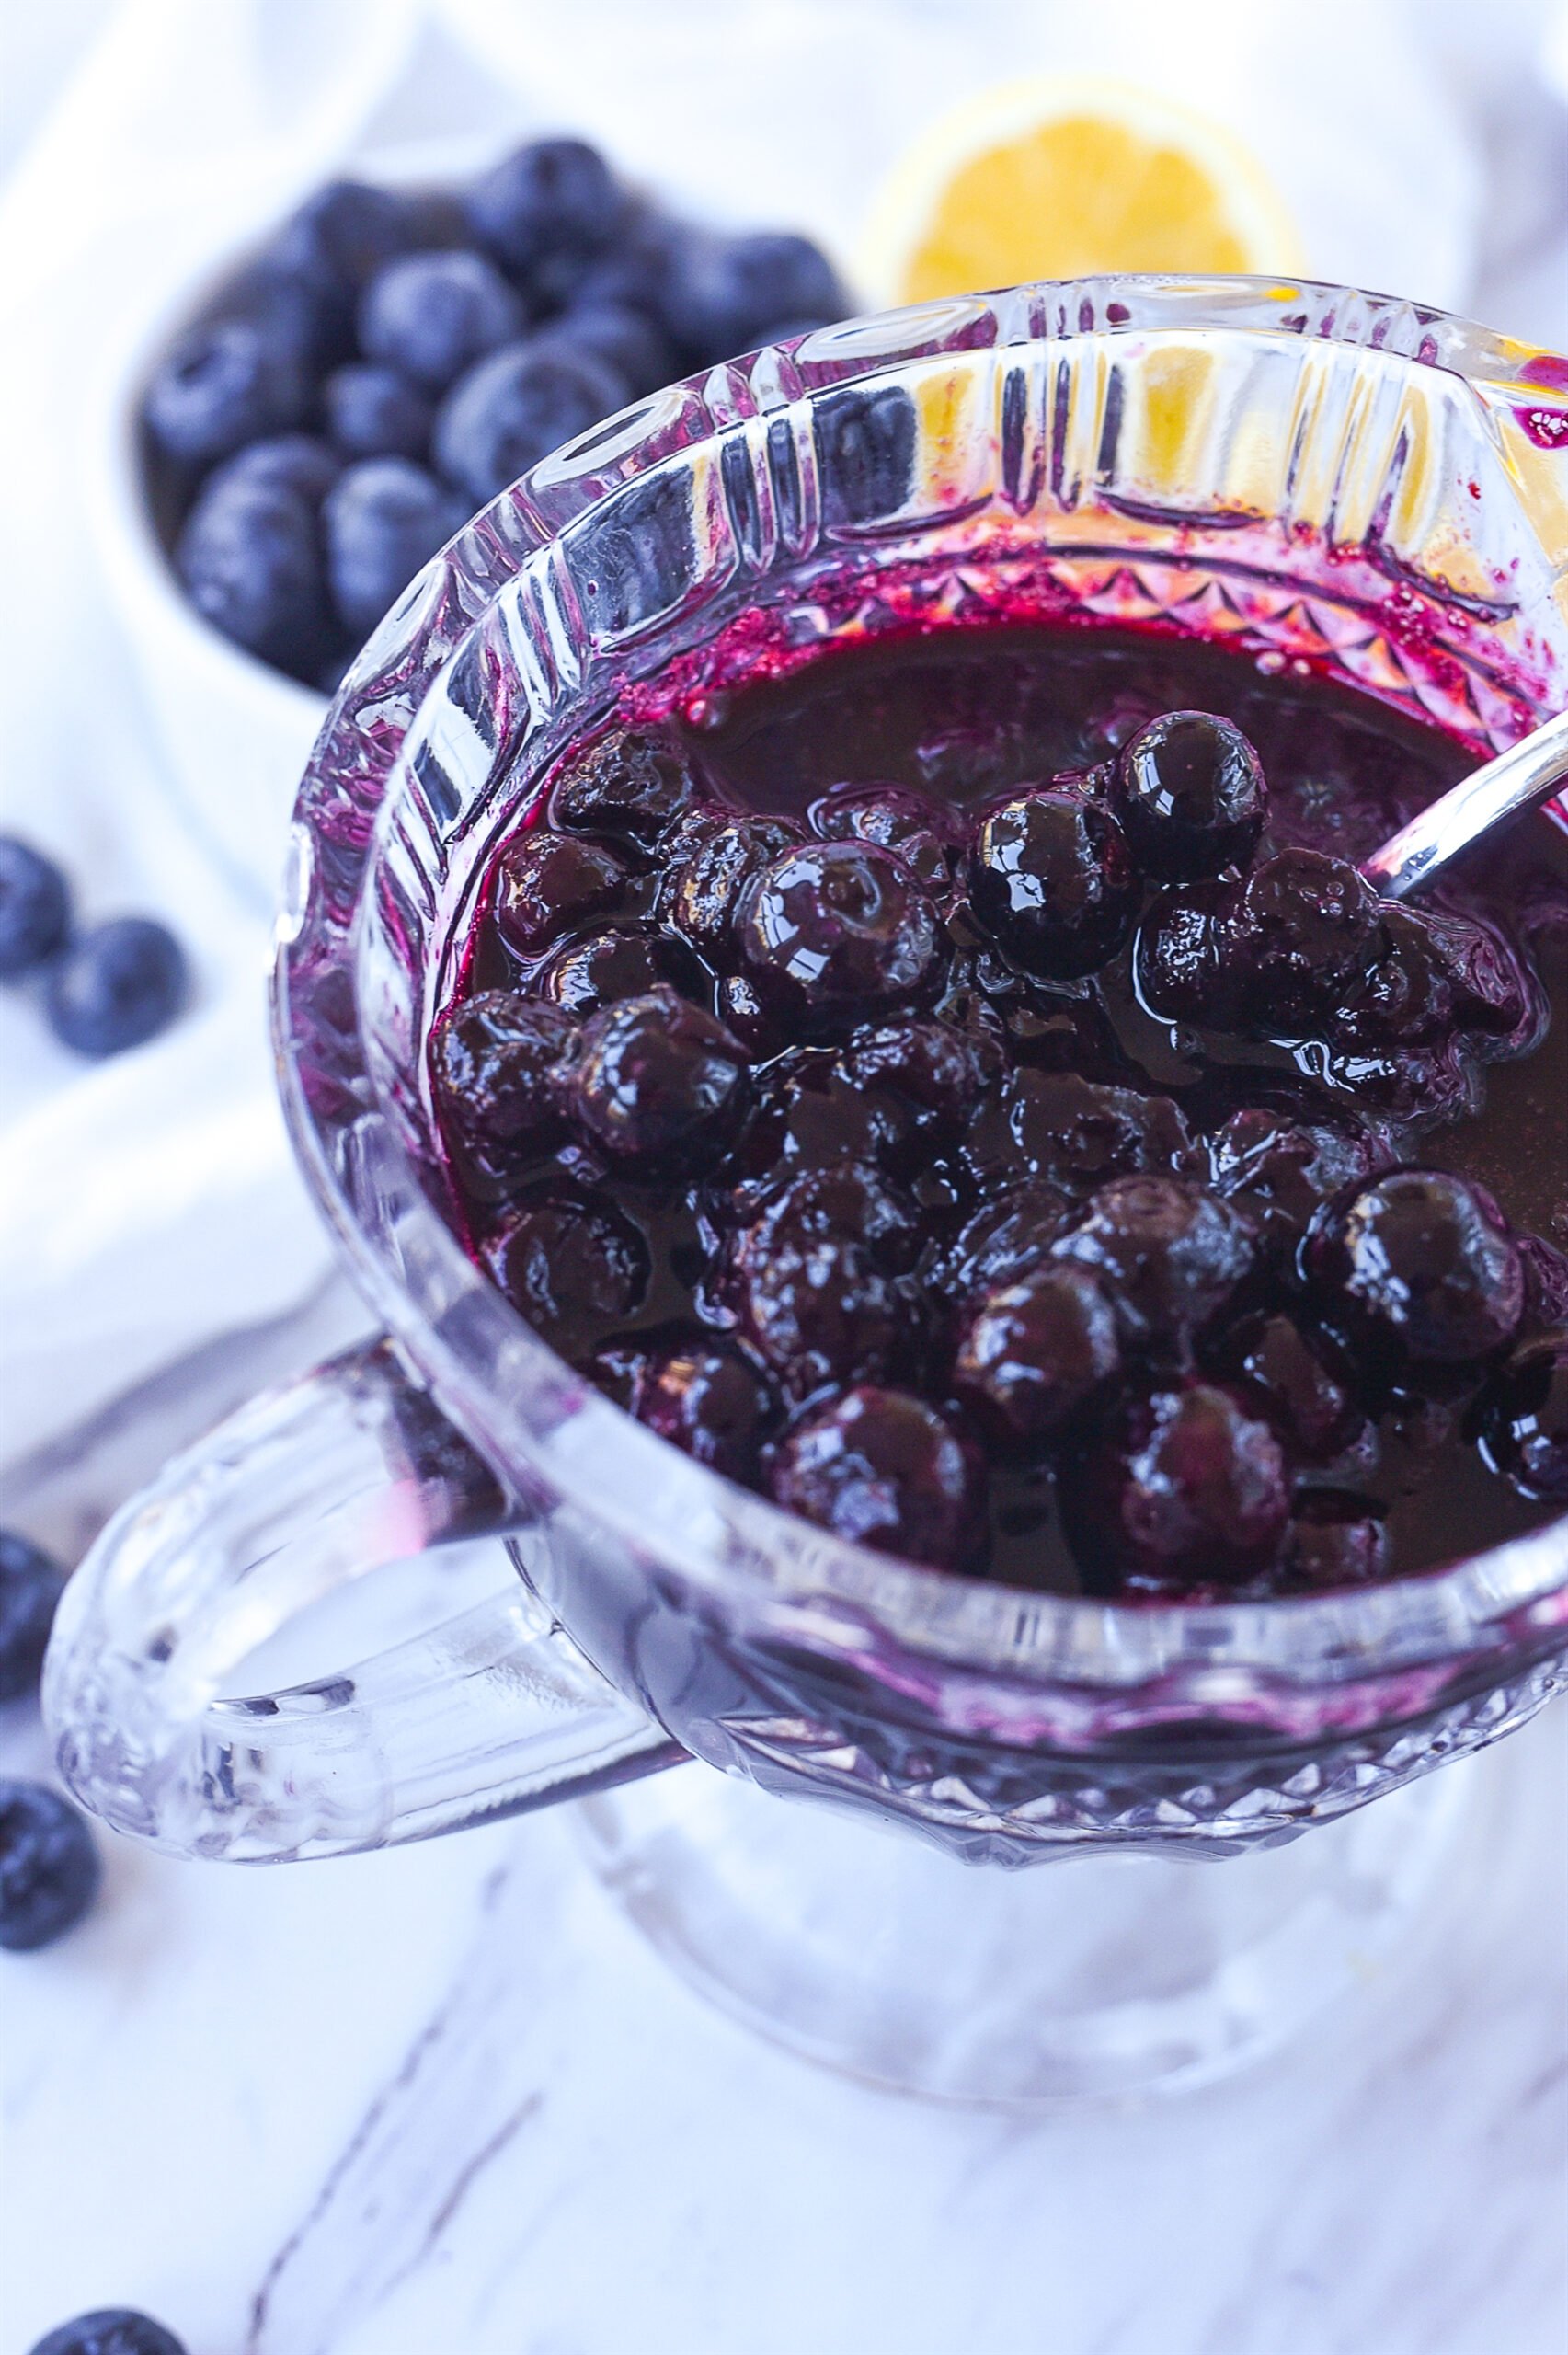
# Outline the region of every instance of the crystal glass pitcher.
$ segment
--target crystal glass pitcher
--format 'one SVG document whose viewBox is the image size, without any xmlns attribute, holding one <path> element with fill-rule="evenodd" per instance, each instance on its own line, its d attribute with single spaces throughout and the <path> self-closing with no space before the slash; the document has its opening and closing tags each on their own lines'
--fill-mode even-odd
<svg viewBox="0 0 1568 2355">
<path fill-rule="evenodd" d="M 818 330 L 658 394 L 551 456 L 481 513 L 399 601 L 346 681 L 302 785 L 278 937 L 275 1003 L 279 1076 L 303 1167 L 387 1338 L 252 1404 L 123 1510 L 70 1585 L 48 1661 L 44 1701 L 65 1780 L 115 1826 L 181 1855 L 269 1862 L 396 1843 L 580 1795 L 601 1867 L 653 1935 L 725 2002 L 818 2057 L 921 2091 L 1011 2102 L 1181 2081 L 1229 2065 L 1353 1971 L 1436 1871 L 1450 1805 L 1418 1777 L 1525 1721 L 1568 1676 L 1568 1521 L 1416 1579 L 1315 1600 L 1130 1608 L 1024 1592 L 918 1568 L 838 1541 L 722 1480 L 629 1419 L 548 1350 L 468 1259 L 444 1221 L 423 1044 L 452 978 L 488 853 L 560 749 L 608 714 L 717 702 L 757 660 L 802 661 L 830 644 L 1038 615 L 1226 638 L 1266 667 L 1303 662 L 1456 732 L 1483 758 L 1562 704 L 1568 663 L 1568 366 L 1415 305 L 1324 286 L 1150 278 L 1028 286 Z M 433 1631 L 287 1691 L 247 1691 L 246 1657 L 303 1609 L 379 1566 L 481 1531 L 504 1532 L 513 1564 L 486 1600 L 442 1619 L 442 1555 L 430 1553 Z M 1055 1873 L 957 1875 L 956 1860 L 995 1867 L 1079 1860 Z M 635 1794 L 616 1787 L 689 1758 L 704 1763 Z M 937 1851 L 866 1837 L 878 1823 L 923 1833 Z M 1230 1858 L 1239 1873 L 1192 1876 L 1189 1861 Z M 774 1807 L 754 1788 L 844 1810 Z"/>
</svg>

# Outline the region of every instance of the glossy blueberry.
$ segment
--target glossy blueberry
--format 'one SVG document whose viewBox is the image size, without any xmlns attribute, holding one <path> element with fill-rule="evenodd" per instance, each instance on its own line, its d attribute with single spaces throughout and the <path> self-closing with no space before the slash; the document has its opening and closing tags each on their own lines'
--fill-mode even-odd
<svg viewBox="0 0 1568 2355">
<path fill-rule="evenodd" d="M 162 2325 L 137 2310 L 116 2308 L 87 2312 L 49 2332 L 30 2351 L 30 2355 L 187 2355 L 185 2345 Z"/>
<path fill-rule="evenodd" d="M 650 1429 L 696 1460 L 735 1480 L 749 1484 L 757 1478 L 761 1446 L 776 1413 L 769 1384 L 740 1353 L 703 1334 L 650 1353 L 636 1386 L 633 1412 Z"/>
<path fill-rule="evenodd" d="M 1051 1246 L 1054 1258 L 1085 1267 L 1102 1281 L 1129 1336 L 1183 1355 L 1194 1336 L 1212 1322 L 1251 1272 L 1257 1258 L 1257 1240 L 1249 1223 L 1230 1204 L 1188 1179 L 1152 1174 L 1115 1179 L 1093 1194 L 1081 1216 Z"/>
<path fill-rule="evenodd" d="M 602 1009 L 585 1023 L 572 1080 L 573 1115 L 589 1139 L 617 1162 L 651 1168 L 688 1168 L 716 1156 L 738 1125 L 749 1096 L 749 1071 L 745 1051 L 713 1016 L 663 987 Z"/>
<path fill-rule="evenodd" d="M 469 190 L 466 210 L 474 235 L 505 269 L 544 301 L 559 302 L 589 259 L 604 249 L 625 217 L 626 201 L 607 163 L 596 149 L 577 138 L 549 138 L 526 144 L 486 172 Z"/>
<path fill-rule="evenodd" d="M 1244 1107 L 1230 1116 L 1209 1143 L 1214 1188 L 1244 1212 L 1273 1250 L 1292 1250 L 1323 1204 L 1348 1186 L 1371 1176 L 1390 1156 L 1372 1135 L 1361 1130 L 1299 1120 L 1266 1107 Z"/>
<path fill-rule="evenodd" d="M 804 1397 L 826 1383 L 884 1375 L 900 1356 L 906 1361 L 921 1339 L 919 1315 L 890 1271 L 907 1260 L 915 1240 L 915 1222 L 907 1208 L 870 1170 L 848 1166 L 796 1179 L 737 1241 L 733 1285 L 743 1328 L 759 1354 L 795 1398 Z"/>
<path fill-rule="evenodd" d="M 806 238 L 794 234 L 757 233 L 733 237 L 692 232 L 672 250 L 669 306 L 675 328 L 692 358 L 704 363 L 753 349 L 778 321 L 840 318 L 851 305 L 836 273 L 819 248 Z"/>
<path fill-rule="evenodd" d="M 1371 960 L 1380 939 L 1383 902 L 1350 862 L 1320 851 L 1292 845 L 1273 855 L 1255 867 L 1240 890 L 1222 958 L 1234 988 L 1244 994 L 1247 1028 L 1253 1031 L 1305 1029 L 1332 1019 L 1347 983 Z"/>
<path fill-rule="evenodd" d="M 984 1469 L 977 1451 L 937 1409 L 907 1392 L 863 1383 L 809 1411 L 793 1426 L 776 1449 L 770 1476 L 775 1501 L 843 1539 L 934 1568 L 956 1568 L 975 1552 L 983 1524 Z"/>
<path fill-rule="evenodd" d="M 1059 1481 L 1063 1511 L 1086 1581 L 1093 1591 L 1114 1591 L 1119 1580 L 1132 1588 L 1167 1592 L 1241 1582 L 1272 1563 L 1284 1534 L 1291 1502 L 1286 1455 L 1273 1430 L 1239 1393 L 1217 1384 L 1192 1382 L 1136 1393 L 1110 1412 L 1089 1447 L 1064 1459 Z"/>
<path fill-rule="evenodd" d="M 553 450 L 615 411 L 624 401 L 624 382 L 595 352 L 543 337 L 507 344 L 470 368 L 450 390 L 437 412 L 432 445 L 439 467 L 475 507 L 485 504 Z"/>
<path fill-rule="evenodd" d="M 1363 1425 L 1361 1412 L 1347 1390 L 1310 1344 L 1298 1323 L 1282 1310 L 1248 1317 L 1226 1336 L 1217 1357 L 1220 1369 L 1254 1396 L 1285 1441 L 1300 1455 L 1310 1460 L 1327 1460 L 1346 1447 Z"/>
<path fill-rule="evenodd" d="M 0 834 L 0 979 L 16 980 L 40 966 L 62 946 L 69 930 L 71 915 L 69 889 L 63 872 L 55 863 L 13 834 Z"/>
<path fill-rule="evenodd" d="M 1207 882 L 1159 893 L 1147 911 L 1136 935 L 1134 970 L 1140 996 L 1153 1011 L 1170 1020 L 1224 1030 L 1241 1022 L 1243 995 L 1227 964 L 1234 896 L 1229 887 Z"/>
<path fill-rule="evenodd" d="M 549 332 L 553 339 L 587 353 L 613 374 L 624 385 L 624 399 L 639 398 L 667 383 L 679 371 L 676 357 L 656 321 L 630 303 L 598 302 L 573 305 L 555 321 Z"/>
<path fill-rule="evenodd" d="M 326 428 L 338 450 L 350 459 L 382 456 L 423 459 L 428 450 L 434 411 L 426 396 L 393 369 L 367 362 L 350 362 L 327 376 L 321 392 Z"/>
<path fill-rule="evenodd" d="M 550 813 L 553 823 L 567 831 L 607 834 L 651 851 L 692 804 L 696 787 L 691 764 L 677 749 L 654 738 L 615 729 L 574 756 L 559 776 L 551 796 Z"/>
<path fill-rule="evenodd" d="M 36 1688 L 64 1577 L 61 1567 L 50 1555 L 17 1532 L 0 1528 L 0 1702 L 17 1698 Z"/>
<path fill-rule="evenodd" d="M 1377 1511 L 1366 1497 L 1336 1489 L 1309 1488 L 1298 1495 L 1281 1547 L 1280 1570 L 1285 1586 L 1307 1591 L 1322 1591 L 1373 1583 L 1387 1573 L 1390 1548 L 1387 1533 Z"/>
<path fill-rule="evenodd" d="M 126 917 L 108 921 L 79 934 L 49 971 L 44 999 L 50 1025 L 62 1042 L 78 1053 L 97 1058 L 115 1054 L 150 1040 L 172 1022 L 185 1002 L 188 987 L 188 963 L 179 944 L 165 926 L 150 918 Z"/>
<path fill-rule="evenodd" d="M 1353 981 L 1340 1011 L 1347 1036 L 1360 1045 L 1394 1048 L 1438 1045 L 1459 1028 L 1496 1035 L 1507 1035 L 1524 1019 L 1527 988 L 1512 957 L 1486 928 L 1465 919 L 1388 904 L 1381 913 L 1381 946 L 1377 960 Z"/>
<path fill-rule="evenodd" d="M 1013 1070 L 995 1099 L 983 1104 L 966 1143 L 966 1155 L 984 1182 L 1001 1182 L 1014 1175 L 1040 1178 L 1069 1192 L 1085 1194 L 1108 1178 L 1143 1172 L 1179 1172 L 1195 1166 L 1196 1153 L 1184 1116 L 1172 1098 L 1104 1086 L 1070 1071 L 1045 1071 L 1027 1066 Z"/>
<path fill-rule="evenodd" d="M 813 802 L 808 814 L 813 830 L 825 840 L 860 839 L 894 851 L 909 864 L 930 890 L 940 893 L 951 888 L 952 875 L 949 854 L 954 833 L 944 811 L 927 796 L 897 785 L 841 786 Z"/>
<path fill-rule="evenodd" d="M 211 498 L 223 487 L 234 484 L 269 490 L 281 489 L 300 498 L 311 508 L 317 507 L 342 471 L 341 455 L 322 440 L 302 431 L 261 438 L 244 446 L 214 469 L 204 487 L 204 497 Z"/>
<path fill-rule="evenodd" d="M 207 465 L 259 437 L 282 432 L 299 424 L 305 413 L 308 387 L 298 356 L 269 339 L 259 325 L 243 319 L 217 319 L 193 326 L 177 339 L 155 372 L 145 398 L 144 416 L 153 439 L 172 459 Z"/>
<path fill-rule="evenodd" d="M 493 912 L 496 925 L 508 945 L 524 956 L 535 956 L 566 933 L 613 910 L 625 890 L 630 874 L 625 859 L 609 845 L 541 827 L 510 839 L 497 863 Z"/>
<path fill-rule="evenodd" d="M 551 953 L 533 982 L 541 994 L 570 1015 L 581 1017 L 618 1002 L 666 986 L 699 1005 L 706 1002 L 711 979 L 702 962 L 683 942 L 664 934 L 609 929 L 565 943 Z"/>
<path fill-rule="evenodd" d="M 483 256 L 464 251 L 408 254 L 388 263 L 369 281 L 361 301 L 358 320 L 359 341 L 365 359 L 386 365 L 432 394 L 441 394 L 477 360 L 519 338 L 526 323 L 523 307 L 508 283 Z"/>
<path fill-rule="evenodd" d="M 747 884 L 738 913 L 737 936 L 742 964 L 761 995 L 807 1030 L 824 1030 L 921 997 L 937 985 L 947 949 L 933 901 L 900 858 L 870 844 L 810 843 L 775 854 Z"/>
<path fill-rule="evenodd" d="M 995 1068 L 976 1039 L 939 1021 L 912 1019 L 854 1031 L 838 1054 L 837 1066 L 854 1093 L 884 1092 L 911 1108 L 920 1117 L 923 1133 L 948 1138 L 957 1137 L 972 1116 L 989 1079 L 995 1078 Z"/>
<path fill-rule="evenodd" d="M 1345 1323 L 1356 1343 L 1381 1370 L 1469 1364 L 1507 1345 L 1520 1326 L 1525 1304 L 1525 1270 L 1507 1223 L 1493 1197 L 1482 1186 L 1447 1172 L 1413 1169 L 1394 1170 L 1358 1191 L 1312 1239 L 1310 1262 L 1315 1286 L 1330 1319 Z"/>
<path fill-rule="evenodd" d="M 500 990 L 479 993 L 450 1006 L 434 1025 L 429 1062 L 436 1101 L 448 1138 L 491 1176 L 502 1175 L 515 1162 L 553 1149 L 566 1133 L 566 1065 L 576 1039 L 576 1027 L 561 1007 Z"/>
<path fill-rule="evenodd" d="M 1001 1196 L 981 1205 L 965 1223 L 944 1258 L 943 1279 L 957 1298 L 974 1299 L 1012 1285 L 1036 1273 L 1045 1262 L 1048 1246 L 1065 1224 L 1070 1206 L 1065 1194 L 1037 1179 L 1009 1187 Z"/>
<path fill-rule="evenodd" d="M 1116 1312 L 1108 1296 L 1090 1269 L 1047 1262 L 1014 1282 L 989 1293 L 979 1302 L 960 1330 L 953 1373 L 954 1392 L 991 1436 L 1005 1446 L 1029 1445 L 1049 1437 L 1107 1385 L 1119 1371 L 1122 1356 Z"/>
<path fill-rule="evenodd" d="M 803 840 L 803 829 L 788 819 L 731 815 L 722 811 L 699 811 L 687 820 L 670 840 L 659 905 L 667 921 L 704 957 L 716 963 L 729 962 L 735 952 L 734 924 L 745 888 L 774 856 Z"/>
<path fill-rule="evenodd" d="M 1176 711 L 1156 718 L 1122 749 L 1117 770 L 1117 811 L 1135 861 L 1144 873 L 1169 882 L 1194 880 L 1247 862 L 1261 834 L 1266 813 L 1266 787 L 1257 755 L 1242 733 L 1229 721 L 1203 712 Z"/>
<path fill-rule="evenodd" d="M 200 495 L 183 526 L 175 549 L 175 562 L 193 608 L 226 637 L 262 660 L 303 680 L 313 682 L 338 633 L 328 604 L 316 515 L 314 505 L 281 480 L 260 480 L 237 473 L 214 477 Z"/>
<path fill-rule="evenodd" d="M 969 893 L 976 916 L 1017 962 L 1029 971 L 1055 979 L 1093 972 L 1115 954 L 1129 933 L 1138 904 L 1138 882 L 1125 839 L 1115 817 L 1079 793 L 1035 789 L 1014 795 L 989 811 L 980 823 L 969 861 Z"/>
<path fill-rule="evenodd" d="M 381 267 L 422 241 L 422 226 L 417 202 L 402 193 L 340 178 L 326 184 L 303 203 L 277 236 L 271 253 L 281 265 L 300 273 L 328 277 L 349 290 L 361 288 Z"/>
<path fill-rule="evenodd" d="M 640 1308 L 649 1281 L 650 1259 L 647 1240 L 634 1223 L 607 1197 L 545 1189 L 516 1203 L 481 1248 L 484 1261 L 492 1277 L 527 1322 L 563 1356 L 577 1356 L 605 1328 L 624 1323 Z"/>
<path fill-rule="evenodd" d="M 348 467 L 327 497 L 323 511 L 326 569 L 334 606 L 345 629 L 363 638 L 465 519 L 464 505 L 422 468 L 403 458 L 373 458 Z"/>
<path fill-rule="evenodd" d="M 21 1952 L 45 1947 L 74 1926 L 89 1908 L 98 1888 L 101 1869 L 97 1849 L 86 1820 L 68 1801 L 50 1788 L 33 1782 L 0 1779 L 0 1948 Z"/>
<path fill-rule="evenodd" d="M 1479 1436 L 1485 1459 L 1529 1499 L 1556 1503 L 1568 1502 L 1568 1334 L 1561 1332 L 1541 1337 L 1519 1349 L 1488 1386 L 1478 1406 Z"/>
</svg>

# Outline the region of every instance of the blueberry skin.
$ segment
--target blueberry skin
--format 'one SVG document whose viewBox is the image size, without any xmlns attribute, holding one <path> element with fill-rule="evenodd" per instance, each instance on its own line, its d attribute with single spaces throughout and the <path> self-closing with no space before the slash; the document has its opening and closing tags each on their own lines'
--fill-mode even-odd
<svg viewBox="0 0 1568 2355">
<path fill-rule="evenodd" d="M 20 1698 L 37 1686 L 56 1607 L 64 1584 L 64 1571 L 52 1557 L 17 1531 L 0 1529 L 0 1701 Z"/>
<path fill-rule="evenodd" d="M 466 506 L 410 460 L 391 457 L 366 460 L 348 469 L 326 499 L 323 512 L 328 580 L 336 611 L 346 628 L 361 638 L 397 599 L 406 586 L 466 519 Z"/>
<path fill-rule="evenodd" d="M 307 433 L 296 432 L 263 438 L 246 445 L 218 465 L 207 478 L 202 496 L 209 497 L 221 486 L 241 484 L 260 488 L 287 490 L 314 506 L 318 504 L 342 471 L 343 459 L 324 442 Z"/>
<path fill-rule="evenodd" d="M 700 363 L 716 361 L 754 348 L 779 321 L 838 319 L 851 305 L 832 265 L 812 241 L 794 234 L 759 233 L 727 239 L 692 232 L 672 249 L 670 315 L 682 342 Z"/>
<path fill-rule="evenodd" d="M 157 443 L 170 457 L 191 464 L 207 464 L 263 435 L 284 431 L 302 422 L 308 402 L 308 385 L 298 355 L 274 339 L 255 321 L 230 317 L 196 325 L 177 339 L 155 374 L 143 405 L 147 428 Z"/>
<path fill-rule="evenodd" d="M 432 445 L 439 468 L 476 507 L 488 501 L 554 449 L 615 411 L 625 400 L 624 383 L 594 354 L 570 347 L 550 336 L 508 345 L 477 363 L 452 389 L 437 412 Z"/>
<path fill-rule="evenodd" d="M 0 1949 L 20 1952 L 40 1949 L 65 1934 L 84 1916 L 97 1893 L 102 1873 L 97 1852 L 85 1818 L 67 1801 L 47 1786 L 32 1782 L 0 1779 Z"/>
<path fill-rule="evenodd" d="M 569 280 L 606 247 L 625 215 L 626 201 L 608 165 L 595 148 L 577 139 L 553 138 L 526 144 L 482 176 L 468 193 L 467 213 L 474 235 L 505 269 L 546 299 L 561 300 Z"/>
<path fill-rule="evenodd" d="M 277 260 L 298 274 L 330 278 L 347 288 L 361 288 L 377 270 L 420 242 L 418 211 L 408 198 L 390 190 L 347 179 L 337 179 L 321 188 L 298 209 L 277 236 L 271 250 Z"/>
<path fill-rule="evenodd" d="M 522 304 L 486 258 L 466 250 L 404 256 L 387 264 L 367 284 L 358 310 L 359 342 L 366 359 L 386 364 L 433 394 L 440 394 L 476 360 L 519 337 L 527 322 Z"/>
<path fill-rule="evenodd" d="M 50 1025 L 63 1043 L 82 1054 L 98 1059 L 145 1042 L 169 1025 L 181 1007 L 189 986 L 186 955 L 166 927 L 149 918 L 127 917 L 108 921 L 82 934 L 51 969 L 44 999 Z"/>
<path fill-rule="evenodd" d="M 45 961 L 64 942 L 70 925 L 70 892 L 60 867 L 16 836 L 0 834 L 0 978 L 10 980 L 23 976 Z"/>
<path fill-rule="evenodd" d="M 141 2312 L 128 2309 L 104 2309 L 84 2314 L 49 2332 L 30 2351 L 30 2355 L 189 2355 L 184 2344 L 164 2326 Z"/>
<path fill-rule="evenodd" d="M 660 328 L 646 313 L 627 304 L 602 302 L 570 307 L 553 322 L 548 333 L 552 340 L 592 356 L 624 382 L 626 398 L 639 397 L 667 383 L 679 371 L 675 353 Z"/>
<path fill-rule="evenodd" d="M 181 530 L 175 550 L 175 564 L 195 609 L 225 637 L 273 665 L 308 681 L 314 677 L 336 636 L 326 595 L 315 504 L 281 481 L 259 481 L 237 472 L 216 477 L 203 491 Z"/>
<path fill-rule="evenodd" d="M 335 371 L 324 383 L 322 394 L 326 427 L 336 446 L 350 459 L 386 455 L 422 459 L 428 451 L 433 409 L 428 399 L 394 370 L 368 362 L 354 362 Z"/>
</svg>

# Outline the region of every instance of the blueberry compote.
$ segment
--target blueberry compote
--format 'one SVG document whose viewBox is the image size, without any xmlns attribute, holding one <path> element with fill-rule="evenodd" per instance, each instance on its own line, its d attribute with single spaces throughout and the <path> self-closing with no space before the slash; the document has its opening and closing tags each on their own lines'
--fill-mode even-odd
<svg viewBox="0 0 1568 2355">
<path fill-rule="evenodd" d="M 1416 907 L 1379 902 L 1353 864 L 1468 765 L 1455 745 L 1340 687 L 1263 672 L 1235 652 L 1104 632 L 1007 628 L 837 651 L 639 735 L 616 729 L 571 756 L 490 866 L 457 997 L 435 1026 L 430 1071 L 464 1239 L 531 1324 L 629 1412 L 694 1457 L 842 1536 L 948 1570 L 1113 1597 L 1307 1594 L 1413 1573 L 1543 1522 L 1568 1506 L 1568 1088 L 1562 1067 L 1568 976 L 1568 860 L 1546 821 L 1528 821 Z"/>
</svg>

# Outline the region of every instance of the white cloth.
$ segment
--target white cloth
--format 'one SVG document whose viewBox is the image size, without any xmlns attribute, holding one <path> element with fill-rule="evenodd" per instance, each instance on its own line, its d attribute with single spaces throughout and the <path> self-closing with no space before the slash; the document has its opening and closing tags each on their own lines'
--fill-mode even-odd
<svg viewBox="0 0 1568 2355">
<path fill-rule="evenodd" d="M 206 860 L 166 788 L 128 647 L 86 551 L 83 441 L 97 356 L 133 317 L 151 319 L 323 177 L 413 139 L 474 130 L 498 147 L 534 130 L 580 128 L 672 199 L 727 218 L 799 223 L 849 255 L 876 178 L 923 122 L 967 92 L 1019 74 L 1063 68 L 1120 73 L 1203 105 L 1259 148 L 1294 208 L 1314 270 L 1461 306 L 1470 297 L 1482 190 L 1482 129 L 1470 98 L 1551 106 L 1525 71 L 1549 13 L 1528 0 L 1478 12 L 1412 0 L 1323 0 L 1312 15 L 1243 0 L 1131 0 L 1113 12 L 1043 0 L 606 0 L 564 21 L 521 0 L 74 0 L 56 9 L 4 12 L 0 85 L 52 97 L 32 133 L 0 110 L 0 672 L 7 725 L 0 764 L 0 821 L 63 857 L 89 915 L 139 909 L 165 914 L 191 949 L 198 981 L 194 1011 L 163 1038 L 106 1066 L 83 1066 L 52 1043 L 25 992 L 0 992 L 0 1460 L 14 1459 L 213 1332 L 287 1308 L 324 1275 L 327 1246 L 290 1158 L 274 1100 L 262 999 L 266 927 Z"/>
</svg>

